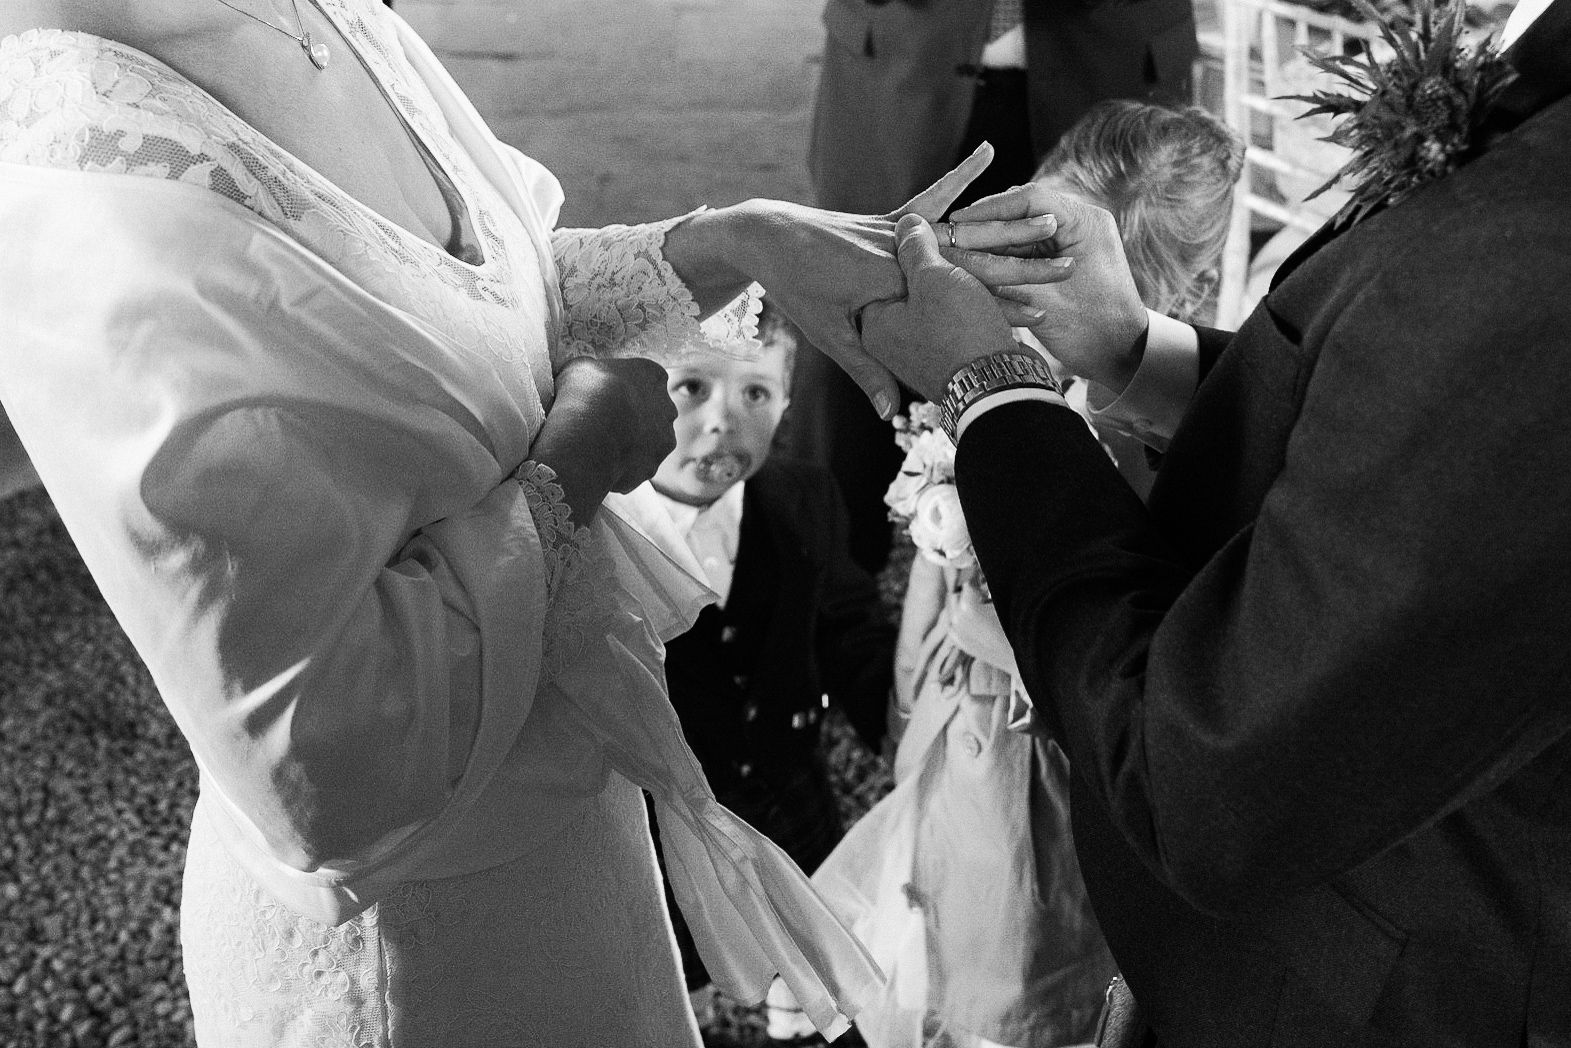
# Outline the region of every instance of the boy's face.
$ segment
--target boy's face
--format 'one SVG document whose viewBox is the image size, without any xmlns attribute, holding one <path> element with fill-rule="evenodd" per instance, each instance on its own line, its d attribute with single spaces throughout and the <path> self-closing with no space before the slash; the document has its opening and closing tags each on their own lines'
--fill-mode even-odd
<svg viewBox="0 0 1571 1048">
<path fill-rule="evenodd" d="M 675 424 L 676 446 L 651 480 L 655 488 L 671 499 L 695 505 L 709 504 L 719 498 L 727 489 L 753 475 L 765 462 L 777 427 L 787 404 L 784 348 L 766 345 L 756 360 L 736 360 L 712 354 L 695 355 L 668 368 L 668 391 L 679 412 Z"/>
</svg>

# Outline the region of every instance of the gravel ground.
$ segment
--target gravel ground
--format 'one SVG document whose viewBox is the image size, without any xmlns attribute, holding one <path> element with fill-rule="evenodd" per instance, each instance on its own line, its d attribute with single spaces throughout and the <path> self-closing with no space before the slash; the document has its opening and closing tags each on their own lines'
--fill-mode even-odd
<svg viewBox="0 0 1571 1048">
<path fill-rule="evenodd" d="M 0 1047 L 21 1048 L 180 1048 L 193 1043 L 178 942 L 178 907 L 184 844 L 196 791 L 196 773 L 188 749 L 159 701 L 147 673 L 106 607 L 46 496 L 36 490 L 0 500 Z M 826 721 L 825 756 L 848 818 L 856 818 L 891 786 L 885 765 L 862 748 L 843 720 Z M 722 1001 L 704 1039 L 711 1048 L 754 1048 L 765 1043 L 760 1012 Z M 892 609 L 896 604 L 903 567 L 895 567 L 883 582 Z M 859 1045 L 853 1033 L 836 1044 Z"/>
<path fill-rule="evenodd" d="M 0 1044 L 22 1048 L 169 1046 L 191 1043 L 178 940 L 178 900 L 186 834 L 197 781 L 188 749 L 156 697 L 151 681 L 101 599 L 46 497 L 34 491 L 0 502 L 0 861 Z"/>
</svg>

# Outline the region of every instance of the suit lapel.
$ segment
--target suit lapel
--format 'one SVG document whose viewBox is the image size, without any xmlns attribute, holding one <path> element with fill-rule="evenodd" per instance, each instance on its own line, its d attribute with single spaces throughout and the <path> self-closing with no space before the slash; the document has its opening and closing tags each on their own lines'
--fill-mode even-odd
<svg viewBox="0 0 1571 1048">
<path fill-rule="evenodd" d="M 1325 223 L 1300 245 L 1278 266 L 1268 285 L 1271 292 L 1306 260 L 1328 244 L 1352 225 L 1335 217 Z"/>
</svg>

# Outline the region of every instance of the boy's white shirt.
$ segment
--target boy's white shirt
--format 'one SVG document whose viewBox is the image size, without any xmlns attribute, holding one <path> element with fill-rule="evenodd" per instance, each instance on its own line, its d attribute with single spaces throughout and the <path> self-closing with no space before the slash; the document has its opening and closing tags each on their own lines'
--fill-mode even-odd
<svg viewBox="0 0 1571 1048">
<path fill-rule="evenodd" d="M 733 578 L 739 543 L 745 485 L 743 481 L 732 486 L 716 501 L 704 506 L 691 505 L 654 492 L 667 511 L 673 524 L 702 569 L 708 585 L 717 595 L 717 606 L 724 607 L 728 598 Z"/>
</svg>

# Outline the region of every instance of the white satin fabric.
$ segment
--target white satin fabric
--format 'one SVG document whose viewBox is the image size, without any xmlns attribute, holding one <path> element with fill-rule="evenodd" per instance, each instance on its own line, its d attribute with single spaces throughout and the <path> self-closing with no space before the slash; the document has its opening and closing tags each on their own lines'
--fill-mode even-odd
<svg viewBox="0 0 1571 1048">
<path fill-rule="evenodd" d="M 715 803 L 664 695 L 660 640 L 684 629 L 708 595 L 685 547 L 637 497 L 611 498 L 594 524 L 588 572 L 548 604 L 542 546 L 511 468 L 524 459 L 551 397 L 548 377 L 564 323 L 550 240 L 562 193 L 546 169 L 497 143 L 436 61 L 398 18 L 363 0 L 335 0 L 324 8 L 379 24 L 439 109 L 440 125 L 522 230 L 525 244 L 508 244 L 542 308 L 520 336 L 524 359 L 477 352 L 438 325 L 378 296 L 271 222 L 204 187 L 121 173 L 0 162 L 0 398 L 92 572 L 190 743 L 203 776 L 192 862 L 207 888 L 206 913 L 255 918 L 232 944 L 216 934 L 187 952 L 208 955 L 213 994 L 206 1040 L 228 1044 L 427 1044 L 412 1031 L 446 1027 L 450 1044 L 537 1043 L 529 1010 L 552 1000 L 582 1024 L 566 1043 L 677 1044 L 697 1039 L 681 991 L 635 783 L 654 794 L 676 892 L 716 981 L 740 998 L 758 1000 L 779 971 L 821 1028 L 837 1033 L 881 981 L 877 968 L 780 851 Z M 538 945 L 508 896 L 579 897 L 558 925 L 584 931 L 570 964 Z M 441 973 L 489 977 L 472 955 L 487 944 L 540 991 L 531 997 L 487 981 L 483 1009 Z M 414 899 L 468 899 L 405 949 L 378 937 Z M 572 995 L 648 964 L 666 967 L 626 984 L 659 984 L 601 1008 Z M 311 967 L 334 950 L 358 951 L 356 975 Z M 434 991 L 418 1009 L 400 986 L 419 977 Z M 464 1014 L 499 1020 L 467 1040 Z M 619 933 L 668 941 L 618 948 Z M 228 1024 L 256 1020 L 254 1040 Z"/>
</svg>

